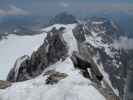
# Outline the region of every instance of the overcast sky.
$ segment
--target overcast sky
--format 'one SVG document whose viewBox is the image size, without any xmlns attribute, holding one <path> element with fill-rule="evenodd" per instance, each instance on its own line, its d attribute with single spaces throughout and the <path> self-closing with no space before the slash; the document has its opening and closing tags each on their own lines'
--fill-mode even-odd
<svg viewBox="0 0 133 100">
<path fill-rule="evenodd" d="M 0 16 L 4 16 L 19 15 L 29 15 L 33 14 L 35 15 L 39 14 L 40 15 L 51 15 L 59 12 L 66 11 L 72 12 L 75 13 L 80 13 L 78 14 L 85 12 L 83 13 L 93 12 L 97 12 L 101 11 L 104 12 L 119 12 L 132 13 L 133 11 L 133 0 L 0 0 Z"/>
</svg>

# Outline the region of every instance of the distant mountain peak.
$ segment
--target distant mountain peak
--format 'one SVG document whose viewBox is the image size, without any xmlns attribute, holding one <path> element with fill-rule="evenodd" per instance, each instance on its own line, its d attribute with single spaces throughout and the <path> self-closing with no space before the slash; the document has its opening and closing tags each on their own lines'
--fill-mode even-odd
<svg viewBox="0 0 133 100">
<path fill-rule="evenodd" d="M 62 12 L 58 14 L 54 17 L 52 18 L 51 19 L 49 22 L 50 25 L 57 24 L 70 24 L 77 23 L 77 21 L 76 17 L 73 16 L 73 15 L 66 12 Z"/>
</svg>

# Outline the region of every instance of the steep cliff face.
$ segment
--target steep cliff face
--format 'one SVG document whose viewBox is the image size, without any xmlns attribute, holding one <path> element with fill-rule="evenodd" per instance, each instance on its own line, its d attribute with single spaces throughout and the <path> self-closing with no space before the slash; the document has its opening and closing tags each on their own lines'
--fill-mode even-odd
<svg viewBox="0 0 133 100">
<path fill-rule="evenodd" d="M 57 24 L 47 28 L 43 29 L 43 30 L 47 35 L 43 43 L 30 57 L 26 56 L 26 59 L 23 60 L 23 57 L 20 58 L 22 62 L 16 61 L 14 68 L 10 72 L 7 79 L 9 81 L 16 82 L 28 80 L 34 78 L 38 80 L 38 76 L 45 79 L 43 80 L 46 84 L 45 88 L 48 84 L 56 86 L 66 84 L 61 82 L 63 80 L 72 83 L 75 79 L 76 84 L 82 84 L 83 87 L 85 86 L 83 84 L 89 84 L 97 90 L 105 99 L 110 100 L 118 100 L 124 96 L 124 90 L 127 66 L 127 60 L 124 59 L 129 55 L 125 50 L 117 49 L 113 46 L 114 40 L 118 39 L 120 34 L 121 34 L 117 26 L 113 24 L 113 22 L 106 19 L 100 18 L 95 18 L 81 23 L 75 24 L 61 25 Z M 85 80 L 89 81 L 90 83 L 86 82 L 84 83 L 80 82 Z M 76 75 L 80 76 L 80 80 L 76 80 L 77 79 Z M 45 100 L 51 100 L 50 98 Z M 59 100 L 65 100 L 64 98 Z M 77 100 L 82 100 L 81 99 L 75 99 Z M 98 100 L 104 100 L 103 99 Z"/>
<path fill-rule="evenodd" d="M 89 22 L 84 22 L 78 25 L 73 31 L 74 34 L 78 41 L 78 43 L 79 53 L 85 57 L 85 59 L 93 59 L 89 61 L 91 62 L 95 62 L 95 63 L 103 75 L 105 79 L 116 94 L 118 94 L 122 97 L 124 94 L 124 89 L 126 81 L 125 81 L 127 73 L 126 75 L 126 73 L 129 65 L 127 65 L 129 59 L 132 59 L 132 56 L 131 58 L 127 57 L 130 55 L 128 50 L 117 48 L 114 47 L 114 41 L 118 39 L 119 37 L 123 35 L 123 34 L 120 33 L 119 29 L 116 25 L 112 24 L 113 22 L 106 19 L 97 19 L 95 18 L 88 21 Z M 84 49 L 84 48 L 88 48 L 89 49 Z M 93 66 L 95 66 L 94 64 Z M 87 53 L 88 52 L 90 53 Z"/>
</svg>

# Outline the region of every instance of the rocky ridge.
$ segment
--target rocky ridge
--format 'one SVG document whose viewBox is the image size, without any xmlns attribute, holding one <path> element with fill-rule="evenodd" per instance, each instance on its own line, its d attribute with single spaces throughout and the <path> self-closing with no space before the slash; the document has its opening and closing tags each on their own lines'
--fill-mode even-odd
<svg viewBox="0 0 133 100">
<path fill-rule="evenodd" d="M 76 24 L 64 25 L 56 25 L 52 27 L 49 29 L 45 29 L 45 34 L 47 31 L 47 35 L 45 39 L 44 38 L 44 43 L 39 47 L 37 51 L 33 52 L 34 53 L 30 56 L 32 57 L 26 56 L 20 58 L 22 62 L 16 62 L 15 66 L 14 67 L 10 72 L 8 76 L 7 80 L 12 82 L 16 82 L 28 80 L 34 78 L 43 73 L 43 74 L 47 73 L 45 72 L 50 65 L 54 66 L 55 62 L 56 63 L 60 61 L 63 63 L 66 59 L 70 59 L 73 63 L 74 67 L 75 70 L 79 70 L 81 74 L 82 75 L 87 79 L 91 81 L 93 86 L 98 89 L 103 96 L 108 100 L 120 100 L 119 95 L 120 97 L 124 95 L 124 90 L 126 74 L 123 73 L 126 73 L 127 68 L 125 67 L 127 63 L 125 62 L 123 57 L 127 56 L 126 52 L 124 50 L 116 49 L 113 47 L 113 43 L 114 39 L 118 39 L 117 38 L 120 33 L 116 26 L 114 26 L 111 22 L 106 19 L 97 19 L 95 18 L 81 23 Z M 65 74 L 60 74 L 62 75 L 56 73 L 58 77 L 60 77 Z"/>
</svg>

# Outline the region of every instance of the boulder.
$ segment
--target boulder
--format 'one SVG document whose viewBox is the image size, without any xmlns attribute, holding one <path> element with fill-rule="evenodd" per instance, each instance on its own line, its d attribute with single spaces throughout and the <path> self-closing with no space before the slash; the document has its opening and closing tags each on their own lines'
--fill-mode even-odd
<svg viewBox="0 0 133 100">
<path fill-rule="evenodd" d="M 51 84 L 52 85 L 65 78 L 68 76 L 67 74 L 54 71 L 50 71 L 46 73 L 49 74 L 47 80 L 46 79 L 46 84 Z"/>
<path fill-rule="evenodd" d="M 8 81 L 6 81 L 0 80 L 0 89 L 5 89 L 11 86 L 12 84 Z"/>
</svg>

